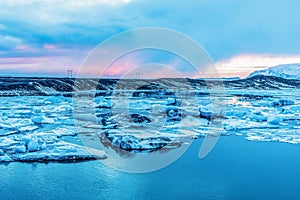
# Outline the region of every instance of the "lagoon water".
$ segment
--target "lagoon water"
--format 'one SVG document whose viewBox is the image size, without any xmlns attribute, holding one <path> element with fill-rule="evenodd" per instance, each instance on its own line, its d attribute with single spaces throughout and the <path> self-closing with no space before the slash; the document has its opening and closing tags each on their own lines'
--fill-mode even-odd
<svg viewBox="0 0 300 200">
<path fill-rule="evenodd" d="M 214 149 L 206 158 L 200 160 L 197 155 L 202 141 L 201 139 L 195 141 L 190 148 L 181 158 L 171 165 L 159 171 L 143 174 L 134 174 L 119 172 L 109 168 L 98 161 L 93 161 L 74 163 L 13 163 L 0 165 L 0 199 L 44 200 L 61 199 L 67 200 L 84 199 L 100 200 L 107 199 L 189 199 L 220 200 L 225 199 L 232 200 L 295 199 L 300 199 L 300 146 L 276 142 L 268 142 L 248 141 L 242 137 L 232 136 L 230 137 L 221 137 Z"/>
</svg>

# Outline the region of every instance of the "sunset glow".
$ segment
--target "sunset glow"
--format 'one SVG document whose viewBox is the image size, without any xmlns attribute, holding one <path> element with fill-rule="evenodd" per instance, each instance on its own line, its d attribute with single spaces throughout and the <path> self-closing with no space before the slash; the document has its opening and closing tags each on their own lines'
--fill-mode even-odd
<svg viewBox="0 0 300 200">
<path fill-rule="evenodd" d="M 89 0 L 82 2 L 77 1 L 47 0 L 43 1 L 33 0 L 28 1 L 18 0 L 2 0 L 0 4 L 0 75 L 5 76 L 67 76 L 67 70 L 72 69 L 76 73 L 92 49 L 114 35 L 132 29 L 146 27 L 160 27 L 174 30 L 186 35 L 194 40 L 205 49 L 215 63 L 222 77 L 245 77 L 254 70 L 268 68 L 279 64 L 300 63 L 300 45 L 299 34 L 300 20 L 290 13 L 298 13 L 298 5 L 287 4 L 279 1 L 266 18 L 266 13 L 269 3 L 256 0 L 247 2 L 231 1 L 224 3 L 217 1 L 203 1 L 193 0 L 188 2 L 174 1 L 166 1 L 162 2 L 157 0 L 149 1 L 121 0 Z M 127 58 L 118 63 L 118 68 L 109 71 L 107 75 L 115 77 L 125 73 L 137 64 L 146 64 L 150 62 L 145 54 L 140 57 Z M 185 68 L 185 64 L 175 59 L 166 58 L 163 56 L 155 60 L 162 65 L 176 66 L 184 76 L 193 77 L 192 71 Z M 87 70 L 86 75 L 91 77 L 98 70 L 95 62 L 95 68 Z M 158 36 L 158 40 L 165 41 L 166 39 Z M 255 12 L 255 17 L 251 14 Z"/>
</svg>

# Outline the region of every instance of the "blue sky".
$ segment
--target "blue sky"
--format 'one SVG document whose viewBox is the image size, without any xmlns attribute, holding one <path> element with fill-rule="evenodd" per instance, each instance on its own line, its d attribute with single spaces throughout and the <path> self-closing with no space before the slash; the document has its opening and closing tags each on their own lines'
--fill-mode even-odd
<svg viewBox="0 0 300 200">
<path fill-rule="evenodd" d="M 300 11 L 300 2 L 296 0 L 281 1 L 277 0 L 268 1 L 250 0 L 245 1 L 239 0 L 192 0 L 186 1 L 176 0 L 103 0 L 70 1 L 56 0 L 1 0 L 0 5 L 0 75 L 25 75 L 64 76 L 67 69 L 71 68 L 76 72 L 87 55 L 100 42 L 117 33 L 134 28 L 149 27 L 160 27 L 173 29 L 191 37 L 204 47 L 215 62 L 223 76 L 244 76 L 254 69 L 269 67 L 274 65 L 295 62 L 300 62 Z"/>
</svg>

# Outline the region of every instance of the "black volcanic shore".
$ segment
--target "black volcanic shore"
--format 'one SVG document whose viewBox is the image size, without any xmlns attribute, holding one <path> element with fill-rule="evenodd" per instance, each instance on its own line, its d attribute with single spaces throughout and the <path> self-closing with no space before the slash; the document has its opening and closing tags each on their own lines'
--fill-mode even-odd
<svg viewBox="0 0 300 200">
<path fill-rule="evenodd" d="M 21 96 L 19 95 L 33 96 L 66 95 L 67 96 L 79 89 L 84 91 L 84 88 L 91 88 L 97 84 L 97 90 L 113 90 L 118 81 L 117 79 L 100 79 L 100 80 L 89 78 L 82 78 L 78 79 L 70 78 L 51 78 L 29 77 L 0 77 L 0 96 Z M 225 88 L 234 89 L 263 89 L 268 90 L 272 89 L 295 88 L 300 88 L 300 80 L 291 80 L 275 77 L 258 75 L 250 78 L 237 80 L 213 80 L 207 79 L 206 81 L 202 79 L 159 79 L 160 83 L 165 81 L 169 87 L 170 84 L 175 86 L 184 82 L 188 82 L 193 88 L 198 89 L 206 87 L 207 83 L 212 84 L 223 84 Z M 139 85 L 142 85 L 144 81 L 145 85 L 149 84 L 149 80 L 145 81 L 143 80 L 124 80 L 133 85 L 136 81 L 139 81 Z M 151 80 L 154 84 L 156 80 Z"/>
</svg>

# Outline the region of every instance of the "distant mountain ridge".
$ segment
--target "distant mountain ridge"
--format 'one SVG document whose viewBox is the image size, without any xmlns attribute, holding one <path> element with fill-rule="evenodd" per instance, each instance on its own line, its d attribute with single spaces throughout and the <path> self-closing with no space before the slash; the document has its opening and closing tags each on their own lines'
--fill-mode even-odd
<svg viewBox="0 0 300 200">
<path fill-rule="evenodd" d="M 81 79 L 59 78 L 28 78 L 16 77 L 14 78 L 0 77 L 0 96 L 44 96 L 61 95 L 70 97 L 78 90 L 83 90 L 86 88 L 97 85 L 97 89 L 100 95 L 103 93 L 114 90 L 118 81 L 117 79 Z M 200 91 L 206 88 L 207 82 L 213 84 L 221 81 L 225 88 L 234 89 L 257 89 L 268 90 L 289 88 L 300 89 L 300 79 L 287 79 L 274 76 L 254 75 L 246 79 L 230 80 L 225 80 L 219 79 L 220 80 L 187 79 L 187 81 L 194 89 Z M 184 82 L 180 79 L 165 79 L 162 83 L 165 81 L 167 89 L 171 85 L 175 86 Z M 145 85 L 149 84 L 149 81 L 141 80 L 126 80 L 132 84 Z M 76 80 L 77 84 L 74 84 Z M 128 88 L 122 88 L 126 90 Z"/>
<path fill-rule="evenodd" d="M 282 78 L 287 79 L 291 79 L 300 80 L 300 63 L 297 63 L 293 64 L 285 64 L 279 65 L 263 70 L 256 71 L 250 74 L 248 77 L 249 78 L 259 75 L 269 76 L 273 76 Z"/>
</svg>

